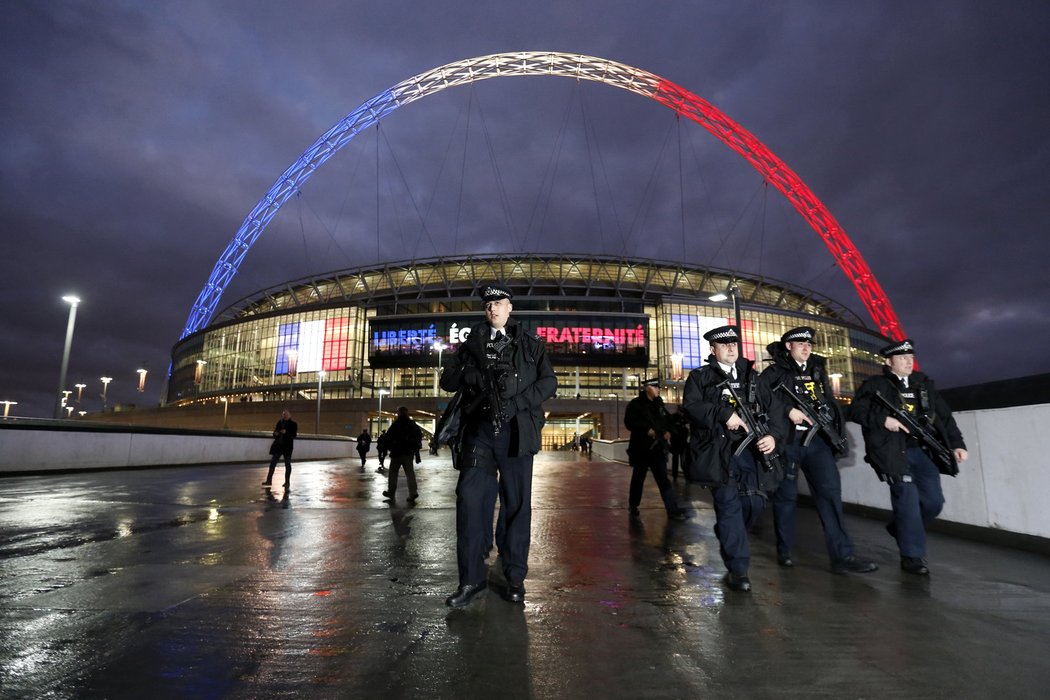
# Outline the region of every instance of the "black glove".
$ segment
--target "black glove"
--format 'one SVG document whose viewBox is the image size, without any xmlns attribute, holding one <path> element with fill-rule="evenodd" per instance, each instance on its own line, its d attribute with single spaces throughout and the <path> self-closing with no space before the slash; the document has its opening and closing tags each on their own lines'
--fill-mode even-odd
<svg viewBox="0 0 1050 700">
<path fill-rule="evenodd" d="M 484 376 L 478 368 L 471 365 L 463 367 L 461 379 L 464 385 L 473 389 L 482 389 L 484 385 Z"/>
</svg>

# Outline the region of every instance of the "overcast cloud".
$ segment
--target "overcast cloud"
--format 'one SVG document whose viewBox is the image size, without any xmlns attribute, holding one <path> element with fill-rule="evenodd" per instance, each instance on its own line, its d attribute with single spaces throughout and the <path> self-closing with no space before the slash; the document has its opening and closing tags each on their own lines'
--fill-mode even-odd
<svg viewBox="0 0 1050 700">
<path fill-rule="evenodd" d="M 279 176 L 315 139 L 361 103 L 404 79 L 458 59 L 519 49 L 591 54 L 651 71 L 705 98 L 761 139 L 801 177 L 841 223 L 890 297 L 906 333 L 917 341 L 922 366 L 945 387 L 1045 372 L 1050 329 L 1044 259 L 1048 251 L 1050 144 L 1050 4 L 1040 1 L 806 2 L 286 2 L 251 0 L 150 2 L 8 0 L 0 28 L 0 197 L 5 311 L 0 318 L 0 399 L 15 400 L 17 414 L 49 416 L 57 383 L 68 308 L 59 298 L 70 291 L 81 295 L 68 383 L 87 382 L 87 408 L 98 409 L 99 375 L 113 376 L 109 400 L 155 406 L 162 394 L 169 353 L 210 270 L 246 215 Z M 396 111 L 323 166 L 255 244 L 219 308 L 265 287 L 326 270 L 456 252 L 598 252 L 679 260 L 736 269 L 815 289 L 872 322 L 824 244 L 762 176 L 694 122 L 681 123 L 659 104 L 603 85 L 551 78 L 505 78 L 448 90 Z M 135 370 L 144 362 L 151 369 L 146 393 L 137 394 Z"/>
</svg>

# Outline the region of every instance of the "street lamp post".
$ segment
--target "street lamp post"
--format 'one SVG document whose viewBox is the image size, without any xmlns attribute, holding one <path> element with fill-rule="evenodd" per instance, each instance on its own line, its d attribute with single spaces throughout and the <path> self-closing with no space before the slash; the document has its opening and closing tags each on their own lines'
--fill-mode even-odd
<svg viewBox="0 0 1050 700">
<path fill-rule="evenodd" d="M 731 297 L 737 331 L 740 335 L 740 356 L 743 357 L 743 351 L 744 331 L 742 327 L 740 303 L 741 301 L 741 294 L 739 288 L 734 284 L 730 284 L 725 293 L 718 293 L 710 296 L 708 300 L 717 302 L 724 301 Z"/>
<path fill-rule="evenodd" d="M 639 379 L 639 375 L 632 374 L 625 377 L 624 386 L 624 401 L 628 400 L 629 397 L 627 392 L 628 384 L 628 380 L 634 380 L 636 384 Z"/>
<path fill-rule="evenodd" d="M 436 398 L 439 394 L 439 380 L 442 369 L 442 354 L 445 346 L 441 340 L 437 340 L 432 346 L 432 349 L 438 351 L 438 362 L 434 379 L 434 394 Z"/>
<path fill-rule="evenodd" d="M 730 284 L 725 292 L 715 294 L 710 296 L 708 300 L 717 302 L 724 301 L 731 297 L 733 306 L 735 322 L 738 332 L 742 333 L 740 303 L 741 296 L 739 288 L 734 284 Z"/>
<path fill-rule="evenodd" d="M 224 405 L 224 411 L 223 430 L 229 430 L 228 421 L 228 412 L 229 400 L 226 396 L 220 398 Z"/>
<path fill-rule="evenodd" d="M 144 368 L 140 368 L 136 370 L 136 371 L 139 376 L 138 390 L 139 394 L 144 392 L 146 377 L 148 370 Z"/>
<path fill-rule="evenodd" d="M 83 383 L 78 383 L 74 385 L 77 390 L 78 394 L 77 404 L 79 405 L 82 401 L 82 394 L 83 390 L 87 385 Z"/>
<path fill-rule="evenodd" d="M 104 376 L 99 378 L 103 384 L 103 391 L 101 395 L 103 405 L 102 408 L 103 412 L 105 412 L 107 405 L 107 398 L 106 400 L 108 385 L 112 380 L 112 377 Z"/>
<path fill-rule="evenodd" d="M 391 393 L 385 389 L 380 389 L 378 392 L 378 403 L 379 415 L 377 425 L 377 432 L 380 432 L 382 429 L 383 409 L 382 408 L 383 396 Z"/>
<path fill-rule="evenodd" d="M 68 318 L 63 355 L 60 374 L 60 380 L 58 388 L 59 395 L 63 391 L 66 381 L 67 372 L 77 308 L 81 300 L 74 295 L 66 295 L 61 299 L 70 304 L 70 310 Z M 61 418 L 63 406 L 62 400 L 56 396 L 56 403 L 54 413 L 54 418 Z"/>
<path fill-rule="evenodd" d="M 614 392 L 607 395 L 615 399 L 615 416 L 616 434 L 616 438 L 619 439 L 620 435 L 620 429 L 619 410 L 618 406 L 619 400 L 619 394 Z"/>
<path fill-rule="evenodd" d="M 320 427 L 321 404 L 322 396 L 322 382 L 326 373 L 323 369 L 318 372 L 318 382 L 317 397 L 316 410 L 315 433 L 320 434 L 319 425 Z"/>
<path fill-rule="evenodd" d="M 4 400 L 0 402 L 0 403 L 4 404 L 4 409 L 3 420 L 8 420 L 10 406 L 17 405 L 17 401 Z"/>
</svg>

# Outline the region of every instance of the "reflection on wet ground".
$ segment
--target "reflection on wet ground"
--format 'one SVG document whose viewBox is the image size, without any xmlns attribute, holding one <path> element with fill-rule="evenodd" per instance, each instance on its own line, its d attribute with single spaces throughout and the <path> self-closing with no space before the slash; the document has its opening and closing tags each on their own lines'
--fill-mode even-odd
<svg viewBox="0 0 1050 700">
<path fill-rule="evenodd" d="M 900 573 L 894 548 L 878 521 L 849 519 L 858 550 L 883 567 L 871 575 L 832 576 L 828 571 L 816 513 L 802 507 L 795 569 L 777 568 L 770 526 L 753 538 L 752 595 L 725 590 L 708 493 L 678 484 L 696 511 L 691 521 L 668 523 L 654 485 L 648 483 L 641 518 L 629 519 L 625 507 L 629 470 L 622 464 L 584 461 L 572 453 L 538 457 L 535 473 L 532 553 L 526 605 L 510 605 L 493 592 L 464 609 L 449 610 L 442 601 L 456 586 L 454 472 L 445 458 L 428 458 L 418 469 L 421 500 L 408 505 L 404 485 L 393 503 L 382 501 L 387 478 L 353 460 L 296 464 L 290 491 L 259 486 L 265 467 L 225 466 L 4 478 L 0 498 L 0 697 L 471 697 L 550 698 L 633 697 L 1042 697 L 1050 677 L 1044 658 L 1050 635 L 1050 564 L 1045 557 L 932 535 L 930 579 Z"/>
</svg>

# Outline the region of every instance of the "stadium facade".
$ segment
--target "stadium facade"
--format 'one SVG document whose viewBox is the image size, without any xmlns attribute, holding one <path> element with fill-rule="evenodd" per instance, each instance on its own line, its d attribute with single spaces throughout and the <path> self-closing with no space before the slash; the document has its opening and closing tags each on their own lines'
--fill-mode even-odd
<svg viewBox="0 0 1050 700">
<path fill-rule="evenodd" d="M 668 402 L 678 402 L 684 376 L 707 359 L 708 345 L 701 336 L 710 328 L 735 322 L 732 301 L 712 302 L 710 296 L 738 289 L 745 355 L 764 364 L 766 346 L 791 327 L 807 324 L 817 330 L 816 351 L 826 356 L 837 393 L 847 402 L 860 382 L 882 366 L 876 350 L 887 341 L 847 308 L 821 295 L 778 281 L 675 262 L 605 256 L 487 254 L 406 261 L 335 272 L 288 282 L 249 296 L 224 309 L 206 328 L 180 340 L 173 349 L 167 404 L 177 406 L 197 403 L 311 400 L 381 399 L 392 409 L 400 398 L 432 399 L 435 414 L 448 399 L 437 390 L 437 364 L 448 359 L 482 315 L 477 289 L 486 282 L 500 281 L 515 292 L 513 317 L 546 341 L 559 382 L 559 416 L 551 416 L 555 428 L 562 417 L 573 422 L 572 432 L 582 429 L 573 401 L 585 407 L 598 400 L 631 398 L 644 379 L 659 375 L 671 386 L 663 394 Z M 583 420 L 582 431 L 600 429 L 597 420 Z M 368 422 L 374 431 L 379 411 Z"/>
</svg>

